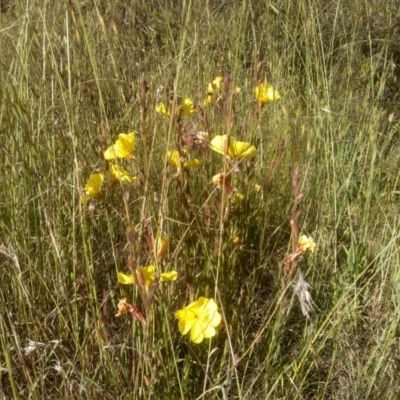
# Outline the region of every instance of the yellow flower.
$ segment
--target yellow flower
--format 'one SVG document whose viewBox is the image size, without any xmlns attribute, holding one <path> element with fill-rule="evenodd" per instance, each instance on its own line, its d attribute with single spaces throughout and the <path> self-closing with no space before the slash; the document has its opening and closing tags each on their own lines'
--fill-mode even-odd
<svg viewBox="0 0 400 400">
<path fill-rule="evenodd" d="M 107 160 L 112 160 L 118 158 L 126 158 L 131 156 L 133 152 L 136 140 L 134 131 L 130 133 L 126 134 L 122 133 L 118 135 L 119 139 L 117 139 L 116 143 L 108 148 L 104 153 L 104 158 Z"/>
<path fill-rule="evenodd" d="M 189 168 L 197 167 L 197 166 L 201 165 L 201 161 L 198 159 L 189 160 L 187 161 L 181 160 L 181 158 L 185 158 L 185 156 L 181 157 L 179 152 L 176 150 L 174 151 L 168 151 L 167 154 L 167 161 L 169 164 L 174 166 L 179 169 L 184 168 L 188 169 Z M 187 154 L 186 151 L 185 154 Z"/>
<path fill-rule="evenodd" d="M 128 182 L 130 183 L 137 179 L 136 177 L 130 174 L 122 167 L 113 164 L 111 165 L 110 166 L 110 171 L 112 176 L 117 180 L 123 182 Z"/>
<path fill-rule="evenodd" d="M 298 247 L 297 251 L 305 253 L 303 252 L 309 251 L 312 253 L 314 252 L 316 245 L 312 238 L 305 235 L 301 235 L 298 242 Z"/>
<path fill-rule="evenodd" d="M 237 141 L 234 137 L 229 137 L 229 139 L 227 135 L 218 135 L 213 138 L 210 144 L 210 148 L 218 153 L 222 154 L 226 154 L 229 158 L 236 159 L 250 159 L 255 157 L 257 153 L 257 149 L 252 145 L 250 143 L 246 142 Z"/>
<path fill-rule="evenodd" d="M 231 202 L 234 205 L 241 204 L 244 200 L 244 195 L 240 193 L 236 192 L 237 193 L 234 193 L 232 197 Z"/>
<path fill-rule="evenodd" d="M 256 183 L 254 185 L 254 190 L 255 192 L 259 192 L 261 188 L 261 185 Z"/>
<path fill-rule="evenodd" d="M 169 238 L 164 236 L 157 236 L 155 242 L 155 251 L 156 257 L 158 260 L 161 259 L 167 248 L 169 243 Z"/>
<path fill-rule="evenodd" d="M 170 117 L 170 113 L 165 104 L 166 103 L 161 102 L 156 105 L 156 112 L 164 116 L 169 117 Z"/>
<path fill-rule="evenodd" d="M 208 84 L 207 89 L 207 95 L 206 99 L 202 100 L 204 105 L 209 105 L 213 104 L 214 99 L 213 98 L 214 93 L 221 93 L 221 90 L 223 79 L 221 76 L 217 76 L 212 82 Z"/>
<path fill-rule="evenodd" d="M 149 287 L 153 284 L 156 274 L 156 270 L 157 270 L 155 265 L 150 265 L 146 267 L 141 267 L 137 269 L 141 274 L 144 280 L 144 285 Z M 127 275 L 119 272 L 117 275 L 118 281 L 119 283 L 127 285 L 137 284 L 137 277 L 131 274 Z M 176 281 L 178 274 L 175 270 L 170 272 L 162 273 L 160 277 L 160 282 L 167 281 Z"/>
<path fill-rule="evenodd" d="M 102 173 L 95 173 L 90 176 L 88 181 L 86 185 L 85 186 L 85 194 L 82 196 L 80 196 L 80 200 L 82 203 L 86 201 L 88 199 L 86 198 L 91 198 L 96 196 L 100 193 L 104 179 L 104 174 Z"/>
<path fill-rule="evenodd" d="M 193 102 L 191 99 L 187 98 L 185 98 L 181 106 L 181 110 L 182 116 L 189 116 L 197 112 L 195 108 L 194 107 Z"/>
<path fill-rule="evenodd" d="M 213 103 L 213 95 L 211 94 L 207 94 L 207 96 L 203 101 L 203 105 L 208 106 L 208 105 L 212 105 Z"/>
<path fill-rule="evenodd" d="M 255 88 L 255 96 L 257 100 L 260 104 L 267 104 L 280 98 L 279 94 L 272 85 L 267 85 L 264 83 L 259 83 Z"/>
<path fill-rule="evenodd" d="M 221 323 L 221 316 L 218 311 L 218 307 L 214 300 L 201 297 L 198 300 L 190 304 L 186 307 L 176 312 L 175 316 L 179 321 L 179 329 L 182 335 L 186 335 L 190 330 L 190 339 L 195 343 L 201 343 L 204 338 L 210 338 L 215 336 L 216 332 L 215 328 Z"/>
</svg>

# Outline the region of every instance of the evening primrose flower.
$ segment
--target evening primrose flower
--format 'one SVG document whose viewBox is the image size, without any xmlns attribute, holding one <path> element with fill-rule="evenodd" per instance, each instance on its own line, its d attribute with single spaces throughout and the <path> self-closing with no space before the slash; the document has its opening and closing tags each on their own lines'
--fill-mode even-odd
<svg viewBox="0 0 400 400">
<path fill-rule="evenodd" d="M 189 116 L 197 112 L 194 106 L 193 101 L 189 98 L 185 98 L 182 103 L 181 106 L 181 110 L 182 116 Z"/>
<path fill-rule="evenodd" d="M 216 135 L 212 140 L 210 144 L 210 148 L 214 151 L 220 154 L 226 154 L 229 158 L 234 159 L 250 159 L 254 158 L 257 154 L 257 150 L 254 146 L 247 142 L 242 142 L 233 137 L 229 137 L 229 139 L 227 135 Z"/>
<path fill-rule="evenodd" d="M 174 316 L 179 320 L 179 329 L 182 335 L 186 335 L 190 330 L 190 339 L 196 344 L 201 343 L 203 339 L 215 336 L 216 332 L 215 328 L 221 323 L 221 316 L 218 311 L 218 307 L 214 300 L 202 297 L 200 297 L 197 301 L 193 302 L 186 307 L 177 311 Z"/>
<path fill-rule="evenodd" d="M 130 183 L 137 179 L 136 177 L 128 173 L 123 167 L 115 165 L 116 164 L 111 164 L 110 167 L 110 171 L 112 176 L 117 180 L 121 182 L 126 182 Z"/>
<path fill-rule="evenodd" d="M 255 192 L 259 192 L 261 188 L 261 185 L 256 183 L 254 185 L 254 190 Z"/>
<path fill-rule="evenodd" d="M 95 173 L 90 176 L 88 181 L 86 185 L 85 186 L 85 193 L 84 195 L 80 197 L 80 201 L 84 203 L 87 198 L 92 198 L 98 195 L 101 191 L 104 179 L 104 174 L 102 173 Z"/>
<path fill-rule="evenodd" d="M 231 203 L 234 205 L 236 205 L 241 204 L 244 200 L 245 196 L 242 194 L 238 192 L 237 192 L 235 193 L 234 193 L 231 199 Z"/>
<path fill-rule="evenodd" d="M 155 279 L 157 269 L 155 265 L 148 265 L 150 266 L 137 268 L 143 278 L 144 282 L 144 286 L 150 287 L 153 283 Z M 117 274 L 118 282 L 126 285 L 138 284 L 137 277 L 131 274 L 127 275 L 120 272 Z M 161 282 L 166 281 L 176 281 L 178 274 L 176 271 L 171 271 L 169 272 L 161 273 L 160 280 Z"/>
<path fill-rule="evenodd" d="M 135 145 L 136 138 L 135 137 L 135 132 L 130 132 L 132 133 L 126 134 L 122 133 L 118 135 L 119 139 L 115 143 L 115 144 L 109 147 L 104 153 L 104 158 L 107 160 L 112 160 L 118 158 L 126 158 L 131 156 L 133 152 Z"/>
<path fill-rule="evenodd" d="M 305 235 L 301 235 L 298 242 L 298 247 L 297 252 L 299 252 L 303 253 L 308 251 L 312 253 L 314 252 L 316 245 L 312 238 Z"/>
<path fill-rule="evenodd" d="M 167 161 L 170 165 L 174 166 L 179 169 L 185 168 L 186 169 L 196 167 L 200 165 L 201 165 L 201 161 L 198 159 L 194 159 L 186 161 L 185 161 L 181 158 L 185 158 L 186 157 L 181 157 L 180 153 L 176 150 L 174 151 L 168 151 L 167 154 Z M 183 153 L 187 154 L 186 152 Z"/>
<path fill-rule="evenodd" d="M 164 116 L 169 117 L 170 117 L 170 113 L 165 103 L 161 102 L 156 104 L 156 112 Z"/>
<path fill-rule="evenodd" d="M 254 90 L 255 92 L 255 96 L 258 102 L 262 105 L 267 104 L 280 98 L 279 94 L 272 85 L 268 85 L 264 83 L 261 83 L 256 86 Z"/>
</svg>

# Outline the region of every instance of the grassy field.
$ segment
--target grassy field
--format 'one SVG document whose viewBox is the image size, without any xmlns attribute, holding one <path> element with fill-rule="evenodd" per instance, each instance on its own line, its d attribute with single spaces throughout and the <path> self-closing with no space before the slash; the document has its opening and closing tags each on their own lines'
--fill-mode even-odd
<svg viewBox="0 0 400 400">
<path fill-rule="evenodd" d="M 232 0 L 210 1 L 2 0 L 0 10 L 0 399 L 393 399 L 400 398 L 400 334 L 399 171 L 400 9 L 397 1 L 291 0 L 276 1 Z"/>
</svg>

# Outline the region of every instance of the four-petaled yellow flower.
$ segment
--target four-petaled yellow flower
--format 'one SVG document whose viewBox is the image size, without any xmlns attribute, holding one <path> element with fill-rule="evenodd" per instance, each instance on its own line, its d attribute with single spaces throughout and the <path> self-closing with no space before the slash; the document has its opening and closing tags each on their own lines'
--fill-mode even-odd
<svg viewBox="0 0 400 400">
<path fill-rule="evenodd" d="M 174 151 L 168 151 L 167 154 L 167 161 L 170 165 L 174 166 L 179 169 L 184 168 L 188 169 L 189 168 L 197 167 L 197 166 L 201 165 L 201 161 L 199 159 L 185 160 L 187 161 L 184 160 L 186 156 L 187 152 L 185 150 L 185 154 L 181 157 L 180 153 L 176 150 Z"/>
<path fill-rule="evenodd" d="M 144 286 L 150 287 L 153 283 L 156 276 L 156 272 L 157 270 L 155 265 L 148 265 L 150 266 L 137 268 L 137 269 L 142 276 L 144 281 Z M 119 283 L 127 285 L 138 284 L 138 278 L 132 274 L 128 275 L 119 272 L 117 275 L 118 281 Z M 161 282 L 166 281 L 176 281 L 178 274 L 176 271 L 171 271 L 169 272 L 161 273 L 160 280 Z"/>
<path fill-rule="evenodd" d="M 268 85 L 264 83 L 259 83 L 255 88 L 255 96 L 258 102 L 262 105 L 267 104 L 280 98 L 279 94 L 272 85 Z"/>
<path fill-rule="evenodd" d="M 215 336 L 216 332 L 215 328 L 221 323 L 221 316 L 218 311 L 218 307 L 214 300 L 202 297 L 201 296 L 198 300 L 190 304 L 186 307 L 176 312 L 175 316 L 179 321 L 179 329 L 182 335 L 186 335 L 190 330 L 190 339 L 195 343 L 201 343 L 204 338 L 210 338 Z"/>
<path fill-rule="evenodd" d="M 119 139 L 115 143 L 115 144 L 109 147 L 104 153 L 104 158 L 107 160 L 112 160 L 118 158 L 126 158 L 131 156 L 133 152 L 136 140 L 134 131 L 130 133 L 126 134 L 122 133 L 118 135 Z"/>
<path fill-rule="evenodd" d="M 86 185 L 85 186 L 85 191 L 84 195 L 80 197 L 80 202 L 85 202 L 87 198 L 91 198 L 97 196 L 100 192 L 101 191 L 104 179 L 104 174 L 102 173 L 95 173 L 90 176 L 88 181 Z"/>
<path fill-rule="evenodd" d="M 110 167 L 110 172 L 113 177 L 117 180 L 121 182 L 126 182 L 130 183 L 137 179 L 136 177 L 128 173 L 123 167 L 115 165 L 116 164 L 111 164 Z"/>
<path fill-rule="evenodd" d="M 312 238 L 305 235 L 301 235 L 298 242 L 298 247 L 297 252 L 301 252 L 303 253 L 307 251 L 309 251 L 312 253 L 314 252 L 316 245 Z"/>
<path fill-rule="evenodd" d="M 218 135 L 213 138 L 210 144 L 210 148 L 214 151 L 221 154 L 226 154 L 229 158 L 236 159 L 250 159 L 254 158 L 257 154 L 257 150 L 254 146 L 247 142 L 238 141 L 233 136 L 229 137 L 229 139 L 227 135 Z"/>
</svg>

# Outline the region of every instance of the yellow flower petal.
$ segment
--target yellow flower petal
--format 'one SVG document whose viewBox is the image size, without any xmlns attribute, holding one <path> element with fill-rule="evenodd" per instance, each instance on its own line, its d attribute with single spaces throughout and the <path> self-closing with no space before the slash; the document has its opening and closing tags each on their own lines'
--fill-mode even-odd
<svg viewBox="0 0 400 400">
<path fill-rule="evenodd" d="M 130 183 L 138 179 L 134 176 L 130 174 L 122 167 L 113 164 L 111 165 L 110 166 L 110 170 L 111 174 L 115 179 L 120 181 L 122 182 L 126 182 Z"/>
<path fill-rule="evenodd" d="M 267 104 L 280 98 L 279 94 L 272 85 L 267 85 L 263 83 L 259 83 L 255 88 L 255 96 L 258 102 L 262 104 Z"/>
<path fill-rule="evenodd" d="M 198 344 L 202 342 L 204 338 L 204 331 L 201 325 L 197 320 L 193 325 L 191 329 L 190 335 L 190 339 L 195 343 Z"/>
<path fill-rule="evenodd" d="M 201 165 L 201 161 L 197 159 L 190 160 L 181 162 L 181 158 L 186 158 L 186 155 L 181 157 L 180 153 L 176 150 L 174 151 L 168 151 L 167 154 L 167 161 L 169 164 L 174 166 L 179 169 L 184 168 L 192 168 Z M 187 154 L 187 152 L 184 152 L 184 154 Z"/>
<path fill-rule="evenodd" d="M 185 98 L 182 103 L 181 108 L 182 116 L 189 116 L 197 112 L 195 108 L 194 107 L 193 102 L 191 99 L 187 98 Z"/>
<path fill-rule="evenodd" d="M 193 159 L 184 163 L 184 168 L 188 168 L 186 169 L 197 167 L 201 165 L 201 160 L 197 159 Z"/>
<path fill-rule="evenodd" d="M 187 334 L 194 324 L 196 322 L 197 318 L 195 314 L 194 313 L 190 315 L 189 314 L 185 312 L 185 316 L 181 315 L 180 311 L 176 312 L 178 313 L 175 313 L 176 318 L 180 319 L 178 326 L 181 333 L 183 335 Z"/>
<path fill-rule="evenodd" d="M 210 144 L 210 148 L 214 151 L 220 154 L 226 154 L 228 157 L 236 159 L 249 159 L 254 158 L 257 154 L 257 150 L 254 146 L 247 142 L 238 141 L 233 137 L 229 137 L 229 139 L 227 135 L 216 135 L 212 140 Z"/>
<path fill-rule="evenodd" d="M 136 140 L 134 131 L 130 133 L 126 134 L 122 133 L 118 135 L 119 138 L 114 145 L 110 146 L 104 153 L 104 158 L 107 160 L 112 160 L 118 158 L 126 158 L 131 156 L 133 152 Z"/>
<path fill-rule="evenodd" d="M 150 287 L 153 283 L 155 278 L 156 272 L 156 268 L 154 265 L 150 265 L 146 267 L 141 267 L 137 269 L 142 273 L 144 280 L 144 282 L 145 286 Z"/>
<path fill-rule="evenodd" d="M 167 161 L 169 164 L 178 168 L 181 168 L 180 156 L 179 152 L 175 150 L 176 151 L 168 151 L 167 154 Z"/>
<path fill-rule="evenodd" d="M 240 193 L 237 192 L 232 196 L 231 203 L 235 205 L 240 204 L 244 201 L 244 195 Z"/>
<path fill-rule="evenodd" d="M 120 272 L 117 274 L 118 282 L 122 284 L 129 285 L 135 284 L 135 280 L 133 276 L 134 275 L 126 275 Z"/>
<path fill-rule="evenodd" d="M 100 193 L 104 179 L 104 174 L 100 173 L 96 173 L 91 175 L 85 187 L 85 193 L 87 197 L 93 197 Z"/>
<path fill-rule="evenodd" d="M 167 106 L 162 102 L 161 102 L 156 105 L 156 112 L 164 116 L 169 117 L 170 117 L 170 112 L 168 110 Z"/>
<path fill-rule="evenodd" d="M 167 248 L 169 243 L 169 238 L 164 236 L 157 236 L 155 242 L 155 251 L 156 257 L 157 259 L 161 259 Z"/>
<path fill-rule="evenodd" d="M 178 272 L 176 271 L 169 271 L 171 272 L 166 272 L 161 274 L 160 282 L 167 281 L 174 281 L 176 280 L 178 276 Z"/>
<path fill-rule="evenodd" d="M 231 141 L 229 148 L 229 155 L 231 158 L 240 159 L 250 159 L 254 158 L 257 154 L 257 150 L 254 146 L 249 143 L 245 142 L 242 142 L 234 140 L 235 141 Z"/>
<path fill-rule="evenodd" d="M 220 76 L 218 76 L 213 80 L 212 85 L 216 90 L 218 92 L 222 91 L 221 90 L 222 82 L 223 82 L 223 78 Z"/>
</svg>

